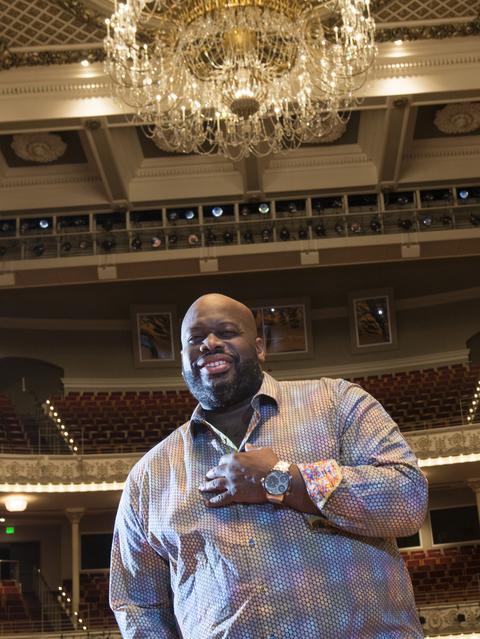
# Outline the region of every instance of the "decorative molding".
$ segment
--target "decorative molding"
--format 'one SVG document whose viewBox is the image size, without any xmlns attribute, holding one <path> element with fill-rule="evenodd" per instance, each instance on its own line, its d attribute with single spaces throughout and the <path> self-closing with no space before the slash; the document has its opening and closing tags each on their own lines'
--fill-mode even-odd
<svg viewBox="0 0 480 639">
<path fill-rule="evenodd" d="M 0 484 L 28 484 L 33 485 L 32 492 L 37 492 L 34 485 L 63 484 L 82 484 L 108 482 L 123 482 L 133 466 L 143 454 L 141 453 L 127 453 L 123 454 L 76 456 L 56 455 L 1 455 L 0 474 Z"/>
<path fill-rule="evenodd" d="M 480 145 L 470 146 L 461 146 L 453 148 L 449 148 L 444 146 L 440 146 L 435 148 L 429 148 L 421 147 L 418 149 L 403 155 L 403 160 L 431 160 L 433 159 L 438 161 L 461 158 L 473 158 L 480 155 Z"/>
<path fill-rule="evenodd" d="M 221 173 L 228 174 L 226 173 L 237 174 L 231 163 L 227 163 L 223 162 L 218 164 L 214 163 L 206 163 L 197 158 L 197 162 L 195 163 L 170 166 L 166 165 L 150 167 L 140 167 L 135 174 L 135 179 L 146 179 L 167 177 L 176 176 L 182 177 L 185 175 L 208 175 L 215 176 Z"/>
<path fill-rule="evenodd" d="M 90 63 L 103 62 L 105 58 L 105 54 L 102 47 L 86 47 L 82 50 L 76 50 L 68 49 L 64 50 L 26 51 L 10 51 L 0 40 L 0 70 L 6 70 L 17 67 L 47 66 L 56 65 L 77 64 L 86 58 Z"/>
<path fill-rule="evenodd" d="M 84 3 L 77 0 L 56 0 L 56 4 L 59 5 L 72 15 L 86 24 L 89 24 L 106 31 L 105 24 L 105 20 L 106 16 L 99 13 L 89 8 L 85 7 Z"/>
<path fill-rule="evenodd" d="M 455 426 L 410 432 L 405 433 L 406 438 L 416 456 L 421 459 L 466 455 L 480 452 L 480 424 L 472 424 L 474 425 Z"/>
<path fill-rule="evenodd" d="M 449 104 L 436 112 L 434 122 L 437 129 L 446 134 L 455 135 L 470 133 L 480 128 L 480 103 L 459 103 Z"/>
<path fill-rule="evenodd" d="M 74 82 L 66 81 L 61 83 L 57 82 L 38 84 L 23 84 L 0 86 L 0 97 L 17 97 L 21 96 L 59 94 L 74 94 L 80 98 L 99 97 L 111 97 L 110 85 L 108 81 L 93 81 L 90 79 L 83 82 L 79 81 Z"/>
<path fill-rule="evenodd" d="M 376 34 L 376 43 L 393 42 L 397 40 L 441 39 L 459 37 L 475 36 L 480 34 L 480 14 L 472 21 L 462 23 L 426 25 L 421 25 L 414 27 L 403 27 L 401 26 L 393 28 L 378 28 Z"/>
<path fill-rule="evenodd" d="M 270 161 L 267 172 L 274 169 L 286 169 L 290 170 L 310 168 L 314 168 L 322 166 L 330 166 L 328 167 L 351 165 L 369 164 L 371 161 L 365 153 L 360 152 L 352 153 L 348 153 L 346 149 L 351 149 L 351 145 L 347 145 L 342 149 L 343 155 L 335 155 L 331 154 L 321 157 L 312 155 L 311 157 L 295 157 L 293 152 L 289 155 L 280 157 L 274 156 Z"/>
<path fill-rule="evenodd" d="M 442 55 L 427 55 L 412 61 L 380 62 L 374 66 L 375 73 L 377 78 L 393 77 L 400 75 L 411 76 L 412 72 L 432 68 L 457 66 L 458 65 L 472 65 L 480 63 L 480 54 L 472 53 L 460 53 L 462 54 Z"/>
<path fill-rule="evenodd" d="M 480 605 L 476 602 L 460 602 L 452 604 L 436 604 L 425 606 L 417 606 L 418 614 L 426 619 L 423 627 L 426 637 L 434 637 L 441 636 L 445 639 L 451 639 L 444 634 L 450 632 L 459 637 L 469 637 L 473 638 L 479 636 L 476 634 L 465 634 L 474 631 L 478 631 L 478 620 L 480 617 Z M 465 621 L 460 623 L 457 618 L 459 613 L 465 614 Z"/>
<path fill-rule="evenodd" d="M 62 138 L 58 134 L 46 133 L 28 133 L 24 134 L 14 134 L 11 147 L 17 157 L 25 161 L 40 163 L 48 163 L 53 162 L 63 156 L 67 149 L 67 145 Z"/>
<path fill-rule="evenodd" d="M 15 189 L 33 186 L 45 186 L 65 184 L 93 184 L 100 183 L 101 179 L 99 176 L 90 174 L 86 175 L 60 175 L 44 176 L 29 176 L 0 178 L 0 190 L 5 189 Z"/>
</svg>

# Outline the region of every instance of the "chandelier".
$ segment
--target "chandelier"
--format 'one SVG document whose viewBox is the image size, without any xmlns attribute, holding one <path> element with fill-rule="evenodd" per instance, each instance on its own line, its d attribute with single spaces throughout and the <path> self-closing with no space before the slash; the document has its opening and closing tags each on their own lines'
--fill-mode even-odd
<svg viewBox="0 0 480 639">
<path fill-rule="evenodd" d="M 105 39 L 106 71 L 112 80 L 116 95 L 133 111 L 135 121 L 141 123 L 160 149 L 171 152 L 219 154 L 237 161 L 251 154 L 259 157 L 297 147 L 302 143 L 316 141 L 329 133 L 348 117 L 347 113 L 356 103 L 355 94 L 363 83 L 375 57 L 374 22 L 370 14 L 369 0 L 128 0 L 117 4 L 111 18 L 106 20 L 107 34 Z"/>
</svg>

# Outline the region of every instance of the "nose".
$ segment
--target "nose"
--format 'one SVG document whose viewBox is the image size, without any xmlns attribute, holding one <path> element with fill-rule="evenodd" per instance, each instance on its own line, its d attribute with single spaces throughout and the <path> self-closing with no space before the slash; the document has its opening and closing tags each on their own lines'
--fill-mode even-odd
<svg viewBox="0 0 480 639">
<path fill-rule="evenodd" d="M 200 352 L 207 351 L 214 351 L 218 349 L 223 347 L 223 341 L 214 333 L 209 333 L 203 340 L 200 346 Z"/>
</svg>

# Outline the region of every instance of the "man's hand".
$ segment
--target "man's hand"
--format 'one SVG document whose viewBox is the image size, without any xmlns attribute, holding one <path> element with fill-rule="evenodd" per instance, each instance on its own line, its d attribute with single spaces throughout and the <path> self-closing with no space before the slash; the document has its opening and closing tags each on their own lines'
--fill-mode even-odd
<svg viewBox="0 0 480 639">
<path fill-rule="evenodd" d="M 207 480 L 198 488 L 202 493 L 213 492 L 218 493 L 204 501 L 208 507 L 221 507 L 235 503 L 263 503 L 267 501 L 265 491 L 260 480 L 268 473 L 279 460 L 278 456 L 269 448 L 258 448 L 246 443 L 245 451 L 222 456 L 217 466 L 209 470 L 206 475 Z"/>
</svg>

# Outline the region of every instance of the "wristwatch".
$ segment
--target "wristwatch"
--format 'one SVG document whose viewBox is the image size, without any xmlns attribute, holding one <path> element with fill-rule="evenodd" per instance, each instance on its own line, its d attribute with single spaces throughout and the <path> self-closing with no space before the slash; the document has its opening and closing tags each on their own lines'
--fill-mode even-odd
<svg viewBox="0 0 480 639">
<path fill-rule="evenodd" d="M 270 472 L 261 479 L 262 486 L 265 489 L 267 500 L 274 504 L 281 505 L 285 497 L 290 491 L 292 480 L 292 476 L 289 471 L 291 464 L 289 461 L 279 460 L 275 465 Z"/>
</svg>

